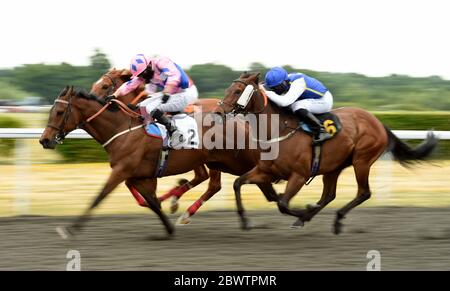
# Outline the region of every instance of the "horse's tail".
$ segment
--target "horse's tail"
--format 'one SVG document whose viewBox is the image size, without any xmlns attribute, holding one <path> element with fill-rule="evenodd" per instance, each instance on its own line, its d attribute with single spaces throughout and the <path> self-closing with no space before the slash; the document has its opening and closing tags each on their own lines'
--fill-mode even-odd
<svg viewBox="0 0 450 291">
<path fill-rule="evenodd" d="M 412 163 L 425 160 L 426 158 L 430 156 L 437 146 L 438 142 L 438 138 L 431 132 L 429 132 L 425 140 L 421 144 L 414 148 L 412 148 L 406 143 L 402 142 L 385 124 L 384 126 L 386 131 L 388 135 L 388 145 L 386 151 L 391 152 L 396 160 L 400 162 L 403 166 L 407 166 Z"/>
</svg>

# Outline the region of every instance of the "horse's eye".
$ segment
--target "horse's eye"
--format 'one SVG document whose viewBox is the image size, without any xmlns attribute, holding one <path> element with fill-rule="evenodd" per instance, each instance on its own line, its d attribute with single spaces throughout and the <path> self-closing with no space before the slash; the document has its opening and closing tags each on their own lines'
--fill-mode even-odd
<svg viewBox="0 0 450 291">
<path fill-rule="evenodd" d="M 242 91 L 240 90 L 236 90 L 235 93 L 237 95 L 241 95 Z"/>
<path fill-rule="evenodd" d="M 108 89 L 108 85 L 103 85 L 102 88 L 103 90 L 107 90 Z"/>
<path fill-rule="evenodd" d="M 57 114 L 59 116 L 60 116 L 65 112 L 63 111 L 58 111 Z"/>
</svg>

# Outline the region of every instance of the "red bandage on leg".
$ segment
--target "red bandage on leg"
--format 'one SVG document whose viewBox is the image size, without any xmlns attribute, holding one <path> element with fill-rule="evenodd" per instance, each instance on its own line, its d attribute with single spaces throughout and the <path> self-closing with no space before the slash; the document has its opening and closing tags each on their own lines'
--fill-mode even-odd
<svg viewBox="0 0 450 291">
<path fill-rule="evenodd" d="M 188 212 L 190 216 L 194 215 L 201 206 L 202 206 L 203 202 L 203 201 L 199 199 L 200 200 L 195 201 L 188 209 L 187 212 Z"/>
<path fill-rule="evenodd" d="M 177 187 L 176 187 L 172 189 L 167 193 L 163 195 L 158 198 L 161 202 L 173 196 L 176 196 L 177 198 L 181 197 L 184 193 L 188 191 L 190 188 L 188 184 L 184 184 L 184 185 Z"/>
<path fill-rule="evenodd" d="M 131 186 L 129 187 L 128 187 L 133 196 L 139 205 L 143 207 L 148 207 L 148 205 L 144 198 L 142 196 L 137 190 L 137 189 Z"/>
</svg>

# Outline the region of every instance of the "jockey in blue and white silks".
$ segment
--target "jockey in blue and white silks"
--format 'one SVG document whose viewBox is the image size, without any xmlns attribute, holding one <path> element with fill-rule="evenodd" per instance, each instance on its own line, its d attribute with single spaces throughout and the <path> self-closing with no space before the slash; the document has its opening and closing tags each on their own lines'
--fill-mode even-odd
<svg viewBox="0 0 450 291">
<path fill-rule="evenodd" d="M 325 86 L 319 81 L 311 77 L 301 73 L 294 73 L 288 74 L 285 69 L 279 67 L 275 67 L 268 71 L 265 77 L 265 86 L 268 98 L 280 107 L 287 107 L 299 117 L 303 121 L 309 125 L 313 132 L 313 144 L 321 143 L 330 136 L 321 123 L 313 114 L 318 114 L 327 112 L 331 110 L 333 103 L 333 96 Z"/>
</svg>

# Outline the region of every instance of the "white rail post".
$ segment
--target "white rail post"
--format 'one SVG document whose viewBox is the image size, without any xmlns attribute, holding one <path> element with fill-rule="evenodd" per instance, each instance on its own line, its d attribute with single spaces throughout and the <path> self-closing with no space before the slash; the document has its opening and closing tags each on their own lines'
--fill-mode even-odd
<svg viewBox="0 0 450 291">
<path fill-rule="evenodd" d="M 14 205 L 15 211 L 17 215 L 26 215 L 30 213 L 30 200 L 29 196 L 30 190 L 31 178 L 30 171 L 31 162 L 30 148 L 27 144 L 27 140 L 23 139 L 16 139 L 15 144 L 14 152 L 15 164 L 15 184 L 14 195 L 15 193 Z"/>
</svg>

